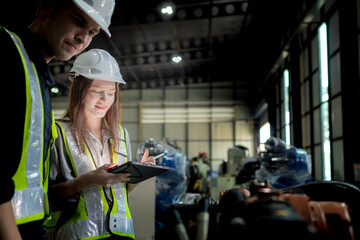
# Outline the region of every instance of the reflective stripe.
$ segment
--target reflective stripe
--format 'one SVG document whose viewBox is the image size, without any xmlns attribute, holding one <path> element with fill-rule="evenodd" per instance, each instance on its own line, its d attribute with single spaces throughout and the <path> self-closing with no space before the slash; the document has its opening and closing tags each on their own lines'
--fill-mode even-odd
<svg viewBox="0 0 360 240">
<path fill-rule="evenodd" d="M 44 194 L 44 190 L 42 181 L 43 177 L 43 139 L 44 117 L 44 113 L 40 87 L 38 78 L 35 67 L 29 58 L 20 39 L 13 33 L 5 29 L 17 47 L 23 63 L 26 80 L 26 98 L 27 100 L 23 142 L 23 150 L 21 160 L 17 171 L 13 178 L 15 185 L 15 193 L 12 199 L 16 221 L 19 224 L 44 218 L 44 207 L 45 203 Z"/>
<path fill-rule="evenodd" d="M 126 183 L 117 183 L 110 188 L 113 195 L 113 205 L 109 212 L 104 209 L 109 209 L 102 186 L 96 186 L 84 189 L 80 197 L 85 201 L 85 207 L 78 208 L 77 211 L 86 211 L 88 219 L 76 219 L 77 213 L 64 226 L 60 228 L 56 234 L 57 238 L 62 239 L 78 239 L 89 238 L 99 236 L 111 236 L 113 234 L 128 236 L 134 238 L 134 233 L 133 222 L 127 206 L 126 187 Z M 86 155 L 80 152 L 72 136 L 69 125 L 63 122 L 59 122 L 61 128 L 64 136 L 65 145 L 73 166 L 76 170 L 76 176 L 79 176 L 95 169 L 95 165 L 90 152 L 86 145 Z M 127 158 L 123 156 L 123 154 L 115 154 L 113 150 L 114 157 L 112 162 L 119 163 L 127 162 Z M 123 153 L 127 156 L 126 147 L 121 146 L 119 152 Z M 124 144 L 119 144 L 126 146 L 122 127 L 120 126 L 122 130 L 121 136 L 123 140 Z M 112 213 L 115 208 L 116 212 Z"/>
<path fill-rule="evenodd" d="M 124 184 L 118 183 L 114 185 L 113 184 L 113 189 L 116 196 L 117 207 L 117 211 L 116 215 L 112 214 L 110 214 L 110 230 L 113 232 L 117 232 L 124 233 L 128 232 L 134 234 L 133 222 L 131 218 L 127 216 L 127 214 L 129 210 L 127 206 L 127 199 L 126 191 L 123 186 L 124 186 Z"/>
<path fill-rule="evenodd" d="M 118 205 L 117 206 L 117 210 L 116 214 L 110 214 L 110 230 L 113 232 L 126 233 L 126 232 L 130 233 L 129 237 L 134 237 L 134 233 L 133 222 L 131 218 L 130 211 L 128 207 L 127 194 L 125 184 L 118 183 L 113 185 L 113 190 L 116 197 L 116 202 L 114 202 L 114 206 Z M 127 156 L 127 152 L 125 134 L 124 128 L 120 124 L 120 132 L 121 140 L 119 146 L 119 152 L 125 154 L 119 154 L 115 155 L 118 156 L 116 162 L 119 164 L 121 164 L 128 161 Z"/>
<path fill-rule="evenodd" d="M 84 199 L 87 212 L 88 219 L 82 220 L 78 220 L 69 224 L 64 225 L 59 231 L 57 235 L 60 239 L 81 239 L 100 235 L 109 234 L 111 233 L 107 231 L 107 224 L 106 217 L 103 211 L 103 204 L 101 195 L 100 190 L 101 186 L 95 186 L 83 190 L 82 195 Z"/>
<path fill-rule="evenodd" d="M 14 210 L 14 214 L 16 218 L 23 218 L 41 213 L 43 213 L 43 201 L 42 201 L 44 194 L 44 188 L 35 187 L 34 188 L 30 188 L 21 190 L 15 192 L 15 196 L 13 197 L 12 202 Z M 24 215 L 25 212 L 28 215 Z M 39 219 L 43 218 L 44 214 L 43 216 Z M 32 201 L 32 200 L 36 200 L 37 201 Z"/>
</svg>

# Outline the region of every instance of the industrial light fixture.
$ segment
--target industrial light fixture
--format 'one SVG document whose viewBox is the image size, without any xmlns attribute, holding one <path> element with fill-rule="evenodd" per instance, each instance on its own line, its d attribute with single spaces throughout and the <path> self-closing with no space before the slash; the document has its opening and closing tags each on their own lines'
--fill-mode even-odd
<svg viewBox="0 0 360 240">
<path fill-rule="evenodd" d="M 52 87 L 51 90 L 52 93 L 57 94 L 59 93 L 59 88 L 55 87 Z"/>
<path fill-rule="evenodd" d="M 174 13 L 172 6 L 168 5 L 169 6 L 165 6 L 161 8 L 161 12 L 162 14 L 171 15 Z"/>
<path fill-rule="evenodd" d="M 178 63 L 182 61 L 182 57 L 180 56 L 173 56 L 172 59 L 173 62 Z"/>
<path fill-rule="evenodd" d="M 166 17 L 167 16 L 172 16 L 175 12 L 176 8 L 174 4 L 170 1 L 169 2 L 165 2 L 161 3 L 158 7 L 158 9 L 161 13 L 162 15 Z"/>
</svg>

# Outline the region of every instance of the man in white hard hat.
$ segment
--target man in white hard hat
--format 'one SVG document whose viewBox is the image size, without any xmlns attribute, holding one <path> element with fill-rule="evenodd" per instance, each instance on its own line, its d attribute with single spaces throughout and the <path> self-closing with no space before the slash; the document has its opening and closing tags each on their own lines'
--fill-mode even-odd
<svg viewBox="0 0 360 240">
<path fill-rule="evenodd" d="M 87 48 L 91 41 L 102 29 L 110 36 L 109 27 L 116 0 L 42 0 L 34 20 L 23 32 L 13 33 L 4 27 L 0 26 L 0 65 L 3 94 L 3 132 L 4 140 L 2 146 L 3 154 L 10 157 L 1 159 L 0 178 L 2 186 L 0 197 L 0 239 L 43 239 L 43 222 L 48 213 L 48 201 L 47 195 L 49 168 L 49 153 L 51 144 L 56 135 L 48 89 L 54 84 L 48 65 L 51 60 L 56 59 L 65 61 L 80 53 Z M 5 95 L 13 98 L 5 99 Z"/>
</svg>

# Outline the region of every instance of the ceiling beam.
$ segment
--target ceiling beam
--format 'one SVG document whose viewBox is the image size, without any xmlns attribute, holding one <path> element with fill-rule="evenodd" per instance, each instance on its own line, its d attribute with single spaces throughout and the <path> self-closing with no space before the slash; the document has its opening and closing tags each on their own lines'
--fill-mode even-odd
<svg viewBox="0 0 360 240">
<path fill-rule="evenodd" d="M 111 28 L 110 26 L 110 31 L 115 30 L 124 26 L 132 25 L 137 24 L 149 24 L 157 22 L 176 21 L 181 21 L 201 19 L 207 19 L 211 17 L 221 17 L 237 15 L 245 15 L 249 1 L 229 1 L 225 2 L 221 1 L 214 1 L 211 5 L 208 1 L 205 3 L 199 3 L 188 5 L 177 5 L 175 13 L 170 17 L 161 15 L 158 8 L 151 9 L 144 13 L 142 12 L 137 15 L 135 15 L 136 21 L 134 21 L 134 16 L 129 17 L 121 16 L 121 19 L 116 19 L 116 15 L 112 20 L 113 23 Z"/>
</svg>

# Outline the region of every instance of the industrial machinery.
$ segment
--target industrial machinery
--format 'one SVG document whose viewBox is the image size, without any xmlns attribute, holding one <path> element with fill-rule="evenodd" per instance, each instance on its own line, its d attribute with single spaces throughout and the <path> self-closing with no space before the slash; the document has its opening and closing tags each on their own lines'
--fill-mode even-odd
<svg viewBox="0 0 360 240">
<path fill-rule="evenodd" d="M 225 168 L 223 170 L 226 175 L 235 176 L 237 176 L 242 169 L 243 165 L 247 158 L 248 152 L 248 148 L 247 148 L 243 146 L 236 146 L 228 149 L 227 156 L 227 160 Z"/>
<path fill-rule="evenodd" d="M 320 182 L 312 182 L 308 181 L 311 175 L 311 165 L 310 156 L 302 149 L 287 145 L 280 139 L 271 137 L 262 147 L 258 158 L 234 161 L 229 166 L 235 166 L 240 163 L 237 177 L 228 174 L 211 179 L 211 197 L 205 197 L 192 204 L 172 204 L 167 207 L 164 216 L 165 225 L 156 232 L 156 240 L 169 239 L 177 239 L 214 240 L 221 239 L 234 240 L 261 239 L 324 240 L 351 240 L 360 239 L 360 189 L 348 183 L 332 181 Z M 234 169 L 230 172 L 236 173 L 238 169 Z"/>
<path fill-rule="evenodd" d="M 247 188 L 251 181 L 268 182 L 272 188 L 281 189 L 304 183 L 310 179 L 311 175 L 311 156 L 307 154 L 305 150 L 297 148 L 291 145 L 286 145 L 285 142 L 278 138 L 270 137 L 264 144 L 259 145 L 259 156 L 255 158 L 249 157 L 247 155 L 248 148 L 237 146 L 228 150 L 228 160 L 222 166 L 221 175 L 215 178 L 210 178 L 210 195 L 214 200 L 218 200 L 218 193 L 226 189 L 230 189 L 236 187 L 240 187 Z"/>
<path fill-rule="evenodd" d="M 255 179 L 257 181 L 262 182 L 266 181 L 270 184 L 272 188 L 281 189 L 305 183 L 311 176 L 311 156 L 307 154 L 305 150 L 297 148 L 291 145 L 286 145 L 285 142 L 278 138 L 270 137 L 265 143 L 259 146 L 259 157 L 254 161 L 248 161 L 244 163 L 242 169 L 237 177 L 237 184 L 245 183 Z"/>
<path fill-rule="evenodd" d="M 169 171 L 161 174 L 156 177 L 156 197 L 155 204 L 156 214 L 155 218 L 156 228 L 162 227 L 163 223 L 163 214 L 166 208 L 170 204 L 174 204 L 179 203 L 185 194 L 187 189 L 187 184 L 188 180 L 186 171 L 187 167 L 186 155 L 179 150 L 181 149 L 168 144 L 168 142 L 161 141 L 150 138 L 144 141 L 143 143 L 138 146 L 137 155 L 139 160 L 147 148 L 150 156 L 156 156 L 162 153 L 165 153 L 162 157 L 156 160 L 158 165 L 169 167 Z"/>
<path fill-rule="evenodd" d="M 224 161 L 220 166 L 219 173 L 221 174 L 218 176 L 209 178 L 209 189 L 210 195 L 215 201 L 219 200 L 218 196 L 221 191 L 232 188 L 236 186 L 236 178 L 239 174 L 239 173 L 243 171 L 244 165 L 248 157 L 248 148 L 239 145 L 228 149 L 227 154 L 227 161 Z"/>
<path fill-rule="evenodd" d="M 156 239 L 194 239 L 198 240 L 233 239 L 265 239 L 326 240 L 350 240 L 359 239 L 359 211 L 358 203 L 360 199 L 360 191 L 357 187 L 341 182 L 319 182 L 300 185 L 295 188 L 289 188 L 285 190 L 272 189 L 268 183 L 254 183 L 250 184 L 250 190 L 236 188 L 228 190 L 222 193 L 218 202 L 214 202 L 211 198 L 204 198 L 193 204 L 176 204 L 168 206 L 166 213 L 166 223 L 163 229 L 159 230 L 156 235 Z M 317 192 L 322 188 L 331 191 L 319 197 Z M 333 197 L 331 193 L 338 194 Z M 348 196 L 352 196 L 351 201 Z"/>
<path fill-rule="evenodd" d="M 189 163 L 189 180 L 187 192 L 194 193 L 199 193 L 204 195 L 208 193 L 209 191 L 208 181 L 208 177 L 211 172 L 211 168 L 205 152 L 199 152 L 198 156 L 191 159 Z"/>
</svg>

